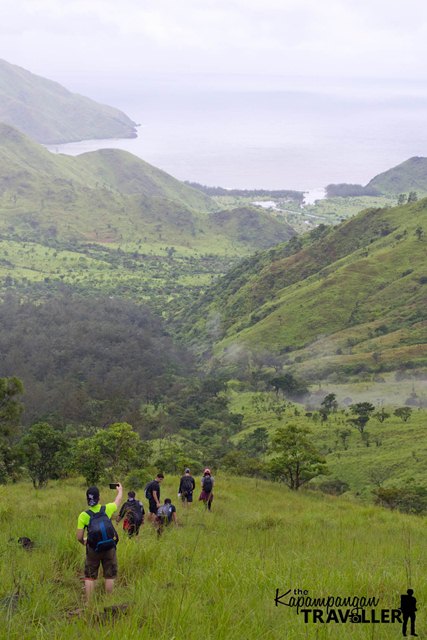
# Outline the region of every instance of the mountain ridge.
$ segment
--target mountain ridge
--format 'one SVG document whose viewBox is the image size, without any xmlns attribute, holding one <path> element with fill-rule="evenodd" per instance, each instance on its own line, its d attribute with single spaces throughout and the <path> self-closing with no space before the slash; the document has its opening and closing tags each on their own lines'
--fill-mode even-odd
<svg viewBox="0 0 427 640">
<path fill-rule="evenodd" d="M 42 77 L 4 60 L 0 59 L 0 121 L 15 127 L 40 143 L 53 144 L 91 139 L 114 138 L 129 138 L 136 137 L 136 123 L 120 110 L 97 102 L 79 94 L 73 93 L 57 82 Z"/>
<path fill-rule="evenodd" d="M 182 333 L 192 341 L 195 350 L 201 352 L 212 349 L 216 362 L 231 363 L 243 354 L 273 355 L 311 380 L 339 372 L 343 375 L 350 375 L 359 369 L 373 372 L 398 368 L 406 363 L 410 366 L 427 364 L 427 323 L 425 310 L 427 274 L 425 266 L 425 245 L 422 224 L 427 212 L 427 199 L 413 204 L 387 209 L 370 209 L 335 227 L 320 226 L 305 237 L 293 238 L 289 242 L 246 259 L 211 286 L 190 310 L 179 318 Z"/>
</svg>

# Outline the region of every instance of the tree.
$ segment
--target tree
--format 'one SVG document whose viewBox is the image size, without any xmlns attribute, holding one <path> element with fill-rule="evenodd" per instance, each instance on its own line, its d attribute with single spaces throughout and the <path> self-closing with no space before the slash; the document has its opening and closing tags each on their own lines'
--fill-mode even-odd
<svg viewBox="0 0 427 640">
<path fill-rule="evenodd" d="M 270 379 L 269 384 L 275 389 L 277 396 L 280 390 L 285 395 L 291 398 L 298 398 L 303 396 L 308 393 L 308 389 L 305 382 L 301 381 L 297 379 L 290 373 L 286 373 L 284 374 Z"/>
<path fill-rule="evenodd" d="M 399 407 L 394 411 L 394 415 L 402 419 L 402 421 L 406 423 L 409 419 L 410 418 L 412 413 L 412 409 L 409 407 Z"/>
<path fill-rule="evenodd" d="M 336 394 L 331 393 L 326 395 L 321 404 L 321 408 L 319 412 L 322 418 L 322 421 L 326 421 L 331 412 L 336 412 L 338 408 L 338 403 L 336 399 Z"/>
<path fill-rule="evenodd" d="M 245 436 L 239 443 L 239 447 L 250 455 L 255 456 L 264 454 L 267 450 L 269 441 L 268 430 L 264 427 L 258 427 L 252 432 Z"/>
<path fill-rule="evenodd" d="M 242 476 L 258 476 L 262 475 L 263 469 L 263 464 L 259 459 L 249 456 L 245 451 L 233 450 L 235 451 L 230 451 L 221 459 L 221 466 L 229 472 L 236 475 Z"/>
<path fill-rule="evenodd" d="M 417 192 L 413 191 L 411 191 L 408 196 L 407 203 L 412 203 L 417 201 L 418 199 L 418 197 Z"/>
<path fill-rule="evenodd" d="M 348 440 L 351 434 L 352 433 L 350 429 L 349 429 L 343 428 L 345 429 L 337 429 L 336 432 L 337 435 L 341 440 L 344 450 L 348 450 Z"/>
<path fill-rule="evenodd" d="M 391 416 L 385 410 L 383 406 L 380 410 L 375 413 L 374 413 L 372 417 L 376 418 L 380 423 L 382 423 Z"/>
<path fill-rule="evenodd" d="M 21 440 L 20 444 L 23 455 L 24 463 L 27 468 L 35 488 L 40 488 L 46 485 L 49 479 L 55 479 L 61 477 L 64 471 L 64 462 L 69 445 L 64 435 L 56 430 L 49 423 L 36 423 L 30 427 L 27 433 Z"/>
<path fill-rule="evenodd" d="M 74 445 L 72 455 L 74 469 L 83 475 L 87 484 L 90 485 L 97 485 L 105 471 L 105 462 L 102 456 L 101 451 L 100 442 L 96 442 L 94 438 L 88 438 L 77 441 Z"/>
<path fill-rule="evenodd" d="M 327 471 L 325 460 L 309 440 L 310 429 L 304 427 L 300 427 L 291 424 L 286 427 L 278 429 L 272 441 L 272 451 L 279 454 L 270 461 L 269 467 L 272 477 L 285 482 L 291 490 L 298 490 L 300 486 L 306 483 L 313 478 L 326 473 Z"/>
<path fill-rule="evenodd" d="M 402 205 L 406 203 L 407 201 L 407 195 L 403 193 L 402 193 L 400 194 L 399 194 L 397 203 L 398 205 Z"/>
<path fill-rule="evenodd" d="M 362 435 L 366 425 L 375 409 L 374 405 L 368 402 L 361 402 L 354 404 L 350 405 L 350 410 L 356 417 L 348 420 L 349 422 L 355 426 L 359 431 Z"/>
<path fill-rule="evenodd" d="M 115 423 L 104 429 L 98 430 L 91 438 L 87 438 L 78 442 L 74 450 L 74 468 L 84 475 L 87 480 L 91 479 L 91 483 L 98 482 L 101 477 L 108 474 L 112 477 L 122 478 L 133 468 L 143 466 L 146 462 L 150 452 L 150 446 L 142 441 L 140 437 L 128 423 Z"/>
<path fill-rule="evenodd" d="M 19 452 L 13 445 L 13 439 L 14 429 L 18 424 L 23 409 L 23 405 L 19 401 L 17 396 L 23 393 L 23 386 L 21 380 L 15 377 L 8 378 L 0 378 L 0 483 L 5 483 L 11 478 L 16 478 L 19 465 Z"/>
<path fill-rule="evenodd" d="M 4 378 L 0 378 L 0 435 L 5 436 L 9 436 L 11 426 L 17 424 L 23 410 L 23 406 L 19 401 L 17 396 L 23 394 L 23 385 L 21 380 L 15 377 Z"/>
</svg>

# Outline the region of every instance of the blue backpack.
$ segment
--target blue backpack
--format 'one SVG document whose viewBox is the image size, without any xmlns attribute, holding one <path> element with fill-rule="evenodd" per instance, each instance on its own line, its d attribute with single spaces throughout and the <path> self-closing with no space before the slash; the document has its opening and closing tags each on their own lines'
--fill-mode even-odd
<svg viewBox="0 0 427 640">
<path fill-rule="evenodd" d="M 116 547 L 119 539 L 110 518 L 106 515 L 106 508 L 104 504 L 98 513 L 96 513 L 90 510 L 85 511 L 90 516 L 90 521 L 87 527 L 87 542 L 88 546 L 98 552 L 105 551 Z"/>
</svg>

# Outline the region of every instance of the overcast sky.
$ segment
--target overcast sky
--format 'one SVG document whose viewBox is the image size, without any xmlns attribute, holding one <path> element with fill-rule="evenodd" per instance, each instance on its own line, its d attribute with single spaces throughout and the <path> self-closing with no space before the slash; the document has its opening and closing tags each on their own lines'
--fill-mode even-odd
<svg viewBox="0 0 427 640">
<path fill-rule="evenodd" d="M 421 0 L 301 0 L 0 0 L 0 57 L 37 73 L 61 82 L 70 81 L 78 85 L 81 79 L 92 82 L 124 76 L 130 78 L 149 73 L 180 72 L 249 74 L 297 76 L 395 78 L 419 79 L 426 76 L 427 42 L 427 2 Z"/>
</svg>

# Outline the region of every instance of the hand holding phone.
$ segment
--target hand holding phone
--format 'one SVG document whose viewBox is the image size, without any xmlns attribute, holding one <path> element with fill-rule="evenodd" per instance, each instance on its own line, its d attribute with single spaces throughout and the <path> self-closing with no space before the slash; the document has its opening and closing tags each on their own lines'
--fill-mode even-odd
<svg viewBox="0 0 427 640">
<path fill-rule="evenodd" d="M 109 486 L 110 489 L 117 489 L 117 488 L 119 485 L 119 483 L 110 483 Z"/>
</svg>

